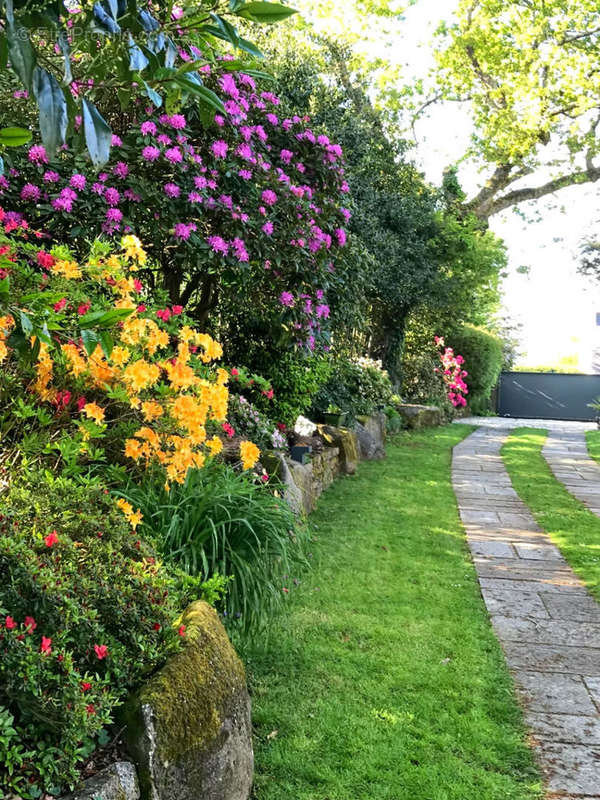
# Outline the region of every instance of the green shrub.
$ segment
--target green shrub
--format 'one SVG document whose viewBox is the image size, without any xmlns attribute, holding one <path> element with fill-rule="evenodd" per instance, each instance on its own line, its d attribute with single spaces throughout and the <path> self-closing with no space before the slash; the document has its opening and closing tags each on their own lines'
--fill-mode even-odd
<svg viewBox="0 0 600 800">
<path fill-rule="evenodd" d="M 223 607 L 224 614 L 236 626 L 247 632 L 263 627 L 280 606 L 288 588 L 287 584 L 305 564 L 304 547 L 306 533 L 296 528 L 294 516 L 286 502 L 272 494 L 267 487 L 257 485 L 245 474 L 238 473 L 229 466 L 213 462 L 201 470 L 190 470 L 184 484 L 173 485 L 168 493 L 162 485 L 148 482 L 141 486 L 133 486 L 126 493 L 127 499 L 136 507 L 140 507 L 144 517 L 140 530 L 151 536 L 164 557 L 192 575 L 207 577 L 215 573 L 231 577 Z"/>
<path fill-rule="evenodd" d="M 410 316 L 406 329 L 401 372 L 401 391 L 405 402 L 438 406 L 448 419 L 454 415 L 454 410 L 447 396 L 447 390 L 440 371 L 440 356 L 439 349 L 435 342 L 435 336 L 441 333 L 435 326 L 434 320 L 426 313 L 415 313 Z"/>
<path fill-rule="evenodd" d="M 179 646 L 180 638 L 173 624 L 181 609 L 182 598 L 177 587 L 146 545 L 130 529 L 124 516 L 106 490 L 42 473 L 27 483 L 15 484 L 3 495 L 0 522 L 0 760 L 0 797 L 11 791 L 24 798 L 37 797 L 45 791 L 55 794 L 78 778 L 77 767 L 101 743 L 116 708 L 127 693 Z"/>
<path fill-rule="evenodd" d="M 274 396 L 271 401 L 264 397 L 256 399 L 256 405 L 274 421 L 292 426 L 299 415 L 306 415 L 312 407 L 314 396 L 327 381 L 331 373 L 331 360 L 330 356 L 305 355 L 298 353 L 289 352 L 269 365 L 268 376 L 273 388 Z"/>
<path fill-rule="evenodd" d="M 347 413 L 350 420 L 362 415 L 370 415 L 377 409 L 388 404 L 393 394 L 393 388 L 387 372 L 383 371 L 379 363 L 366 358 L 355 361 L 340 358 L 334 362 L 329 380 L 320 389 L 313 401 L 313 409 L 316 415 L 323 413 L 330 406 L 334 406 Z"/>
<path fill-rule="evenodd" d="M 503 365 L 503 344 L 499 338 L 485 330 L 471 325 L 465 325 L 446 336 L 446 343 L 454 349 L 455 353 L 462 355 L 465 360 L 465 365 L 468 375 L 465 379 L 469 388 L 468 403 L 471 412 L 475 414 L 483 414 L 488 413 L 492 410 L 490 406 L 491 393 L 497 382 Z"/>
</svg>

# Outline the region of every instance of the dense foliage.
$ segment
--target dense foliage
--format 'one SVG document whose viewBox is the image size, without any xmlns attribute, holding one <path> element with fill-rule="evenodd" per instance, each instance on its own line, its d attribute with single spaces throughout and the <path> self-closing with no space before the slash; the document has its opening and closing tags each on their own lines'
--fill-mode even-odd
<svg viewBox="0 0 600 800">
<path fill-rule="evenodd" d="M 485 414 L 491 412 L 490 403 L 491 393 L 497 383 L 504 361 L 502 342 L 497 337 L 485 330 L 468 325 L 451 332 L 448 338 L 449 342 L 455 350 L 463 355 L 468 369 L 468 375 L 469 395 L 468 400 L 470 409 L 473 414 Z"/>
<path fill-rule="evenodd" d="M 183 633 L 174 625 L 185 597 L 150 549 L 130 526 L 110 495 L 99 486 L 83 486 L 72 480 L 41 473 L 16 482 L 1 496 L 0 539 L 0 795 L 11 789 L 25 799 L 38 784 L 55 793 L 63 783 L 76 781 L 78 764 L 107 738 L 105 728 L 114 720 L 114 710 L 132 687 L 176 649 Z"/>
</svg>

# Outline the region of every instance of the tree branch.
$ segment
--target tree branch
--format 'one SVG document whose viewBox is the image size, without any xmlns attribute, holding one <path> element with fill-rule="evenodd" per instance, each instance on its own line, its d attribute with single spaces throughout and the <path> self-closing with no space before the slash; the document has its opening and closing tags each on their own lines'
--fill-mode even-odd
<svg viewBox="0 0 600 800">
<path fill-rule="evenodd" d="M 477 202 L 480 195 L 467 203 L 467 209 L 484 221 L 499 212 L 523 202 L 539 199 L 569 186 L 592 182 L 600 181 L 600 168 L 590 165 L 588 168 L 555 178 L 537 187 L 528 187 L 513 190 L 500 197 L 490 199 L 486 202 Z"/>
</svg>

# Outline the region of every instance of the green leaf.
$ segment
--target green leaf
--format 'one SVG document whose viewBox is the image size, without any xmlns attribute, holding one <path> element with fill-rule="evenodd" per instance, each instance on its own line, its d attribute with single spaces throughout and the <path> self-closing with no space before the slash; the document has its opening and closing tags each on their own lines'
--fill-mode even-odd
<svg viewBox="0 0 600 800">
<path fill-rule="evenodd" d="M 226 40 L 230 42 L 234 47 L 238 47 L 239 38 L 235 27 L 225 19 L 219 15 L 211 12 L 211 17 L 223 34 Z"/>
<path fill-rule="evenodd" d="M 231 61 L 223 62 L 222 67 L 227 70 L 236 72 L 240 71 L 252 77 L 262 80 L 275 81 L 274 75 L 260 70 L 253 69 L 240 60 Z"/>
<path fill-rule="evenodd" d="M 5 299 L 8 297 L 10 290 L 10 280 L 8 276 L 0 280 L 0 298 Z"/>
<path fill-rule="evenodd" d="M 192 81 L 186 76 L 180 76 L 174 79 L 178 85 L 195 95 L 201 104 L 205 105 L 221 113 L 225 113 L 224 105 L 221 99 L 211 90 L 203 86 L 198 85 Z"/>
<path fill-rule="evenodd" d="M 49 157 L 54 156 L 59 145 L 64 143 L 68 124 L 67 105 L 63 90 L 54 76 L 44 69 L 36 67 L 34 71 L 33 90 L 38 103 L 40 131 L 43 143 Z"/>
<path fill-rule="evenodd" d="M 33 331 L 33 324 L 30 319 L 24 311 L 20 310 L 19 313 L 21 328 L 25 336 L 30 336 Z"/>
<path fill-rule="evenodd" d="M 238 11 L 244 4 L 245 0 L 229 0 L 229 8 L 230 12 L 234 13 Z"/>
<path fill-rule="evenodd" d="M 26 29 L 22 26 L 15 24 L 13 8 L 13 0 L 6 0 L 5 8 L 6 18 L 6 35 L 8 47 L 8 54 L 12 68 L 28 91 L 32 92 L 33 74 L 36 63 L 36 56 Z"/>
<path fill-rule="evenodd" d="M 107 359 L 110 358 L 114 346 L 114 342 L 109 332 L 107 331 L 101 331 L 99 335 L 100 343 L 103 351 Z"/>
<path fill-rule="evenodd" d="M 23 128 L 17 127 L 8 127 L 0 129 L 0 145 L 7 147 L 19 147 L 29 142 L 32 138 L 31 132 Z"/>
<path fill-rule="evenodd" d="M 95 166 L 100 166 L 106 163 L 109 159 L 112 133 L 109 126 L 99 112 L 94 104 L 86 99 L 82 100 L 82 111 L 84 127 L 85 140 L 92 161 Z"/>
<path fill-rule="evenodd" d="M 264 59 L 264 54 L 251 42 L 239 36 L 238 43 L 238 48 L 243 51 L 248 53 L 256 58 L 260 59 Z"/>
<path fill-rule="evenodd" d="M 98 336 L 95 331 L 90 330 L 86 329 L 81 331 L 81 336 L 87 355 L 91 356 L 99 342 Z"/>
<path fill-rule="evenodd" d="M 269 24 L 277 23 L 297 13 L 297 10 L 282 5 L 277 3 L 261 2 L 251 2 L 238 9 L 237 15 L 254 22 Z"/>
<path fill-rule="evenodd" d="M 145 93 L 156 108 L 161 108 L 163 101 L 162 96 L 144 81 L 143 84 L 145 89 Z"/>
<path fill-rule="evenodd" d="M 79 323 L 81 329 L 88 329 L 93 327 L 97 329 L 111 327 L 116 323 L 125 319 L 133 313 L 133 309 L 112 309 L 108 311 L 99 311 L 91 312 L 81 317 Z"/>
<path fill-rule="evenodd" d="M 67 34 L 65 30 L 61 30 L 58 34 L 57 41 L 59 47 L 64 57 L 64 72 L 63 85 L 68 86 L 73 80 L 70 59 L 70 48 Z"/>
</svg>

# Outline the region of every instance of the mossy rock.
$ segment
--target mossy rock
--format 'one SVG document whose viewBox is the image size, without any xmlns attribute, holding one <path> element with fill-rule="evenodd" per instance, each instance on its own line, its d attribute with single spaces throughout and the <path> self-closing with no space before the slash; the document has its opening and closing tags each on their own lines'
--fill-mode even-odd
<svg viewBox="0 0 600 800">
<path fill-rule="evenodd" d="M 404 404 L 397 406 L 397 410 L 407 428 L 414 430 L 437 426 L 442 424 L 443 418 L 442 412 L 438 407 L 414 404 Z"/>
<path fill-rule="evenodd" d="M 340 470 L 343 474 L 350 475 L 355 474 L 359 459 L 359 453 L 357 436 L 354 431 L 344 428 L 337 428 L 325 425 L 319 428 L 326 445 L 338 448 L 339 452 Z"/>
<path fill-rule="evenodd" d="M 155 675 L 128 704 L 126 716 L 128 746 L 137 764 L 143 800 L 247 800 L 252 786 L 253 759 L 249 696 L 247 691 L 244 667 L 232 646 L 214 609 L 204 602 L 191 604 L 180 620 L 186 627 L 186 646 Z"/>
<path fill-rule="evenodd" d="M 358 416 L 355 426 L 355 431 L 358 442 L 358 449 L 361 459 L 366 460 L 373 460 L 385 458 L 386 418 L 385 413 L 378 413 L 362 419 L 360 423 Z"/>
</svg>

